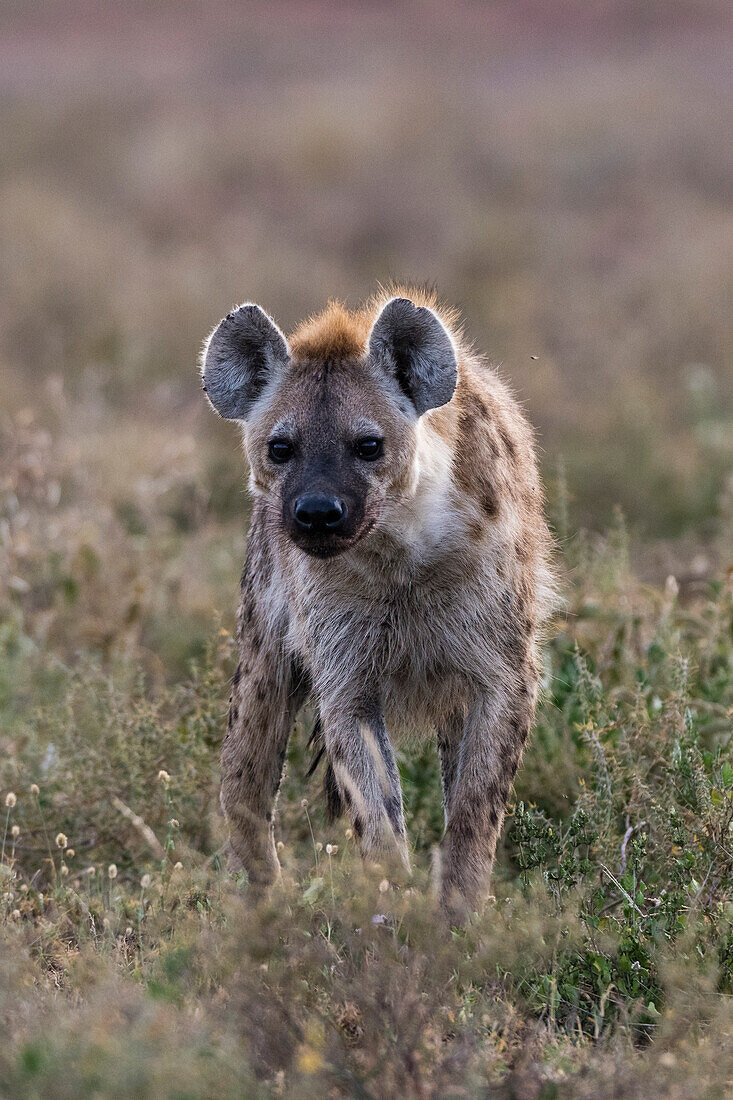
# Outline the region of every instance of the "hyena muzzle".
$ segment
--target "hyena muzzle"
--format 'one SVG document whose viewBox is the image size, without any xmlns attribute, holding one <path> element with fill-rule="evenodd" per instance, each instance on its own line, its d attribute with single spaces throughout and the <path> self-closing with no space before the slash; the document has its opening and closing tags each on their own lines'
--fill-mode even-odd
<svg viewBox="0 0 733 1100">
<path fill-rule="evenodd" d="M 538 633 L 552 606 L 550 548 L 531 429 L 504 383 L 464 342 L 454 315 L 420 292 L 377 298 L 355 313 L 334 303 L 287 338 L 258 306 L 247 303 L 227 315 L 212 333 L 203 355 L 203 386 L 220 416 L 241 422 L 254 499 L 238 617 L 239 656 L 221 762 L 221 801 L 230 829 L 231 865 L 245 868 L 254 887 L 268 886 L 280 872 L 274 836 L 274 811 L 290 734 L 297 712 L 308 698 L 317 706 L 316 740 L 326 756 L 326 800 L 330 815 L 348 814 L 364 855 L 410 862 L 393 738 L 434 733 L 441 759 L 446 828 L 439 853 L 441 902 L 450 916 L 477 911 L 485 899 L 506 802 L 533 719 L 538 687 Z"/>
</svg>

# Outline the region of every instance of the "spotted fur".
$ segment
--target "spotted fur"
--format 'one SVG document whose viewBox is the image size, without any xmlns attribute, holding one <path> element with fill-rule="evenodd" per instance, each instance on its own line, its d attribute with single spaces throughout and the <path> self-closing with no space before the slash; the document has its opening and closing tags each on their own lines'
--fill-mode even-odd
<svg viewBox="0 0 733 1100">
<path fill-rule="evenodd" d="M 327 757 L 326 792 L 329 812 L 347 812 L 365 855 L 409 859 L 400 785 L 392 743 L 401 737 L 434 735 L 441 755 L 446 828 L 441 847 L 441 898 L 452 920 L 480 908 L 486 896 L 507 798 L 532 724 L 538 691 L 540 634 L 554 603 L 551 552 L 532 431 L 503 380 L 465 343 L 455 314 L 417 291 L 380 295 L 355 313 L 333 303 L 286 340 L 268 316 L 249 305 L 229 315 L 213 333 L 204 354 L 204 385 L 218 412 L 241 421 L 254 501 L 238 620 L 239 665 L 233 686 L 228 730 L 222 752 L 222 803 L 230 828 L 232 860 L 246 869 L 252 882 L 266 887 L 278 874 L 273 815 L 290 731 L 299 706 L 311 697 L 320 715 L 315 740 Z M 305 542 L 292 523 L 293 500 L 312 486 L 326 487 L 348 502 L 349 525 L 324 543 Z M 366 464 L 354 454 L 353 440 L 366 431 L 384 439 L 380 460 Z M 272 434 L 292 441 L 293 459 L 279 467 L 267 456 Z"/>
</svg>

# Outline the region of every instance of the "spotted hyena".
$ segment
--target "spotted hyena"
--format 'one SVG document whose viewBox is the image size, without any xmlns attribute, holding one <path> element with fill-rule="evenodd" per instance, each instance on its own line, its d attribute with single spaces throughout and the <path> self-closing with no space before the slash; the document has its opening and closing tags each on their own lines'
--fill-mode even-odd
<svg viewBox="0 0 733 1100">
<path fill-rule="evenodd" d="M 550 545 L 531 429 L 504 382 L 465 342 L 455 315 L 424 294 L 407 291 L 377 298 L 355 313 L 333 303 L 287 338 L 259 306 L 244 304 L 224 317 L 205 345 L 203 386 L 220 416 L 241 422 L 254 500 L 238 618 L 239 657 L 221 760 L 221 801 L 230 829 L 231 865 L 245 868 L 253 885 L 266 886 L 280 873 L 274 838 L 274 813 L 288 742 L 298 708 L 310 697 L 318 711 L 315 738 L 326 755 L 325 790 L 330 816 L 347 813 L 364 854 L 383 859 L 391 853 L 410 866 L 401 792 L 392 741 L 398 737 L 435 734 L 441 758 L 446 827 L 440 854 L 442 903 L 449 913 L 475 911 L 485 898 L 509 791 L 533 720 L 538 688 L 538 633 L 551 607 Z"/>
</svg>

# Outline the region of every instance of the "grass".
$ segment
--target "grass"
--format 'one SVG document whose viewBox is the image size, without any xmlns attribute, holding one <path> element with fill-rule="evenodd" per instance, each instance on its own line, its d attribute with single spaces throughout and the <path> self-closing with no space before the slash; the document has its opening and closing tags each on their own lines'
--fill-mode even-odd
<svg viewBox="0 0 733 1100">
<path fill-rule="evenodd" d="M 591 1096 L 611 1076 L 619 1095 L 724 1096 L 733 1070 L 729 1008 L 733 982 L 733 592 L 720 581 L 681 603 L 673 580 L 661 591 L 641 587 L 629 571 L 623 528 L 592 547 L 574 539 L 565 556 L 577 569 L 568 610 L 548 646 L 545 695 L 534 740 L 520 772 L 500 852 L 492 905 L 470 929 L 446 935 L 437 921 L 430 889 L 430 853 L 441 831 L 439 782 L 433 749 L 400 760 L 416 868 L 409 886 L 398 887 L 362 865 L 345 826 L 325 828 L 318 780 L 305 781 L 307 715 L 295 731 L 279 807 L 284 880 L 260 909 L 248 905 L 246 883 L 222 870 L 216 760 L 232 660 L 232 635 L 212 625 L 204 657 L 176 686 L 152 686 L 132 654 L 104 663 L 90 656 L 67 668 L 25 636 L 18 612 L 3 623 L 3 728 L 8 729 L 0 776 L 4 809 L 2 883 L 3 1000 L 0 1092 L 15 1096 L 395 1095 Z M 43 702 L 30 711 L 19 704 L 23 693 Z"/>
</svg>

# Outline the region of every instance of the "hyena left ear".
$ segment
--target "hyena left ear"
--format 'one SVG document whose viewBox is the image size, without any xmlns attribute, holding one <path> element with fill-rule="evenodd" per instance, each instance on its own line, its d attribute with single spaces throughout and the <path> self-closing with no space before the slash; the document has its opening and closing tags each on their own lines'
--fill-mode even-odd
<svg viewBox="0 0 733 1100">
<path fill-rule="evenodd" d="M 288 362 L 289 352 L 285 337 L 271 318 L 258 305 L 247 303 L 230 312 L 213 331 L 206 344 L 202 359 L 203 387 L 211 403 L 221 416 L 228 419 L 246 419 L 255 401 L 268 381 L 279 368 Z"/>
<path fill-rule="evenodd" d="M 394 377 L 403 391 L 410 399 L 419 415 L 450 401 L 457 383 L 457 365 L 454 345 L 446 329 L 433 311 L 426 307 L 418 307 L 407 298 L 394 298 L 387 302 L 374 323 L 369 340 L 369 352 L 375 362 Z"/>
</svg>

